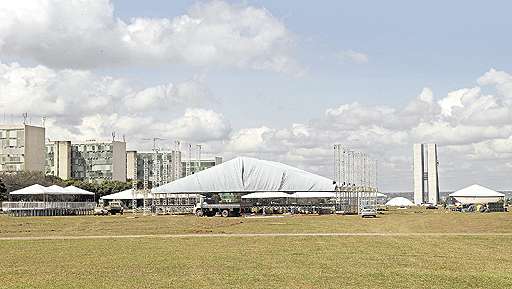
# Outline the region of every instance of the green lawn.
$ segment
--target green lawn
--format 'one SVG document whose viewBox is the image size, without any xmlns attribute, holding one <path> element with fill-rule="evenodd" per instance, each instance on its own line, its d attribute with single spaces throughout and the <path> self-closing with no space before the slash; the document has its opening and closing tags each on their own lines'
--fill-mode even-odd
<svg viewBox="0 0 512 289">
<path fill-rule="evenodd" d="M 0 241 L 0 288 L 512 288 L 512 255 L 510 248 L 512 236 L 420 236 L 360 236 L 302 237 L 298 236 L 260 237 L 163 238 Z M 468 214 L 420 211 L 415 213 L 391 212 L 377 219 L 362 219 L 356 216 L 300 216 L 262 219 L 238 218 L 233 219 L 160 216 L 130 219 L 126 216 L 96 217 L 11 218 L 0 216 L 0 237 L 29 236 L 159 234 L 232 233 L 348 232 L 428 233 L 512 233 L 512 213 Z"/>
</svg>

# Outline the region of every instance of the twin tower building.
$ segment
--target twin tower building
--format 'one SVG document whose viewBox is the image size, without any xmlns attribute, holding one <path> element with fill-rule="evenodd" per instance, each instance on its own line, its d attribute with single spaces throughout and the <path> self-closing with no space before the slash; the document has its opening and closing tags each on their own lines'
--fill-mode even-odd
<svg viewBox="0 0 512 289">
<path fill-rule="evenodd" d="M 413 158 L 414 190 L 414 203 L 418 205 L 426 203 L 437 205 L 439 198 L 438 166 L 437 151 L 437 144 L 414 144 L 413 149 Z"/>
</svg>

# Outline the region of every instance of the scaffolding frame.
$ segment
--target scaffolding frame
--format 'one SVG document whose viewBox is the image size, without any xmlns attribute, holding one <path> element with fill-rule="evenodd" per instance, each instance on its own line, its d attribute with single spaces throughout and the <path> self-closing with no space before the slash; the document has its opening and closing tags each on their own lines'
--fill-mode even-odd
<svg viewBox="0 0 512 289">
<path fill-rule="evenodd" d="M 378 190 L 377 179 L 377 161 L 369 157 L 366 153 L 349 149 L 340 144 L 334 144 L 334 179 L 336 182 L 336 211 L 346 214 L 359 214 L 363 208 L 375 208 L 377 204 L 377 194 Z"/>
</svg>

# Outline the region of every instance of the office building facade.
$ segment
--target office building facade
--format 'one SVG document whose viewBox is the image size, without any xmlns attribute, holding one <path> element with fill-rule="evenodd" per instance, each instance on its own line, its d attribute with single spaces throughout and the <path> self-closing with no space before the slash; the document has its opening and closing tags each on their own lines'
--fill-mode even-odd
<svg viewBox="0 0 512 289">
<path fill-rule="evenodd" d="M 71 179 L 71 167 L 72 163 L 71 154 L 71 141 L 49 141 L 46 145 L 46 162 L 45 171 L 47 175 L 51 175 L 56 176 L 64 180 Z"/>
<path fill-rule="evenodd" d="M 7 172 L 30 171 L 35 171 L 44 172 L 45 166 L 45 128 L 23 124 L 24 125 L 0 125 L 0 171 Z"/>
<path fill-rule="evenodd" d="M 414 185 L 414 203 L 418 205 L 425 203 L 430 203 L 436 205 L 439 201 L 439 192 L 438 171 L 437 144 L 413 144 L 413 163 Z"/>
<path fill-rule="evenodd" d="M 71 178 L 89 181 L 113 180 L 125 182 L 127 174 L 126 173 L 127 164 L 126 143 L 119 141 L 104 142 L 90 141 L 82 143 L 73 143 L 71 146 Z"/>
</svg>

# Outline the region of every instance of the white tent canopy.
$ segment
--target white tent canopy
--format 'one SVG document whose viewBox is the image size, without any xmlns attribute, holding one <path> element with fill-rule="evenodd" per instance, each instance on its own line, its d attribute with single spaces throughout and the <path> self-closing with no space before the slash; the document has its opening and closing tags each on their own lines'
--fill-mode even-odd
<svg viewBox="0 0 512 289">
<path fill-rule="evenodd" d="M 127 190 L 112 194 L 101 197 L 100 200 L 127 200 L 140 199 L 144 199 L 144 194 L 140 191 L 136 191 L 135 196 L 132 192 L 134 191 L 131 189 Z M 149 199 L 158 198 L 182 198 L 187 197 L 196 198 L 200 195 L 196 194 L 162 194 L 160 197 L 160 194 L 156 193 L 154 194 L 150 192 L 145 197 L 145 198 Z"/>
<path fill-rule="evenodd" d="M 47 187 L 37 184 L 36 184 L 9 193 L 12 195 L 40 195 L 44 194 L 51 195 L 94 195 L 94 193 L 73 186 L 69 186 L 65 188 L 56 185 L 52 185 Z"/>
<path fill-rule="evenodd" d="M 287 192 L 310 191 L 334 191 L 335 187 L 332 180 L 300 169 L 276 162 L 268 161 L 245 157 L 239 157 L 224 163 L 153 189 L 153 192 L 172 193 L 197 193 L 220 192 Z"/>
<path fill-rule="evenodd" d="M 415 205 L 408 199 L 403 197 L 395 197 L 388 201 L 385 205 L 387 206 L 391 206 L 404 207 L 411 206 Z"/>
<path fill-rule="evenodd" d="M 449 195 L 450 197 L 454 197 L 457 201 L 463 204 L 468 204 L 496 202 L 504 198 L 505 195 L 503 194 L 488 188 L 476 184 L 457 191 Z"/>
<path fill-rule="evenodd" d="M 72 186 L 65 187 L 64 190 L 70 194 L 79 195 L 94 195 L 94 193 L 71 185 Z"/>
<path fill-rule="evenodd" d="M 290 197 L 295 198 L 332 198 L 336 197 L 336 193 L 334 192 L 315 192 L 312 191 L 308 192 L 297 192 L 291 195 Z"/>
<path fill-rule="evenodd" d="M 289 198 L 290 196 L 291 195 L 281 192 L 255 192 L 257 193 L 253 193 L 245 195 L 240 198 L 245 199 L 263 199 L 282 198 Z"/>
<path fill-rule="evenodd" d="M 47 188 L 43 186 L 38 184 L 36 184 L 17 190 L 13 191 L 8 194 L 12 195 L 29 195 L 46 194 L 47 192 Z"/>
<path fill-rule="evenodd" d="M 388 195 L 378 192 L 376 194 L 377 199 L 378 198 L 386 198 L 387 196 Z"/>
<path fill-rule="evenodd" d="M 46 187 L 46 192 L 49 194 L 69 194 L 69 192 L 67 191 L 62 187 L 56 185 L 52 185 L 48 187 Z"/>
<path fill-rule="evenodd" d="M 138 199 L 142 199 L 144 198 L 144 194 L 140 192 L 136 191 L 135 196 L 132 192 L 134 191 L 131 189 L 127 190 L 112 194 L 101 197 L 100 199 L 107 200 L 127 200 Z M 146 197 L 147 198 L 153 198 L 153 194 L 149 193 Z"/>
</svg>

